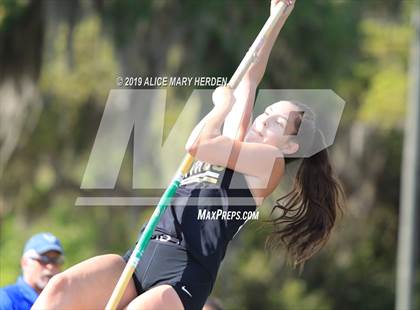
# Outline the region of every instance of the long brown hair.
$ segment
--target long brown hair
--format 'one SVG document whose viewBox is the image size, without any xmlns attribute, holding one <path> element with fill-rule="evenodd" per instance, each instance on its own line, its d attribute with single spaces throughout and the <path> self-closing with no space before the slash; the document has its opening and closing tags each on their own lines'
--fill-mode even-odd
<svg viewBox="0 0 420 310">
<path fill-rule="evenodd" d="M 323 150 L 310 157 L 303 158 L 295 177 L 292 189 L 289 193 L 276 200 L 276 204 L 271 211 L 272 216 L 277 209 L 281 211 L 280 215 L 271 220 L 275 228 L 267 240 L 268 245 L 276 245 L 280 243 L 285 245 L 289 255 L 295 265 L 301 265 L 324 246 L 336 221 L 337 213 L 342 210 L 344 194 L 340 184 L 334 175 L 327 149 Z M 293 122 L 296 128 L 303 131 L 299 136 L 312 140 L 310 146 L 315 144 L 320 145 L 324 143 L 322 132 L 317 128 L 315 117 L 311 109 L 300 103 L 292 102 L 297 106 L 303 108 L 305 113 L 297 114 Z M 286 164 L 294 160 L 287 158 Z M 301 145 L 300 141 L 296 141 Z"/>
</svg>

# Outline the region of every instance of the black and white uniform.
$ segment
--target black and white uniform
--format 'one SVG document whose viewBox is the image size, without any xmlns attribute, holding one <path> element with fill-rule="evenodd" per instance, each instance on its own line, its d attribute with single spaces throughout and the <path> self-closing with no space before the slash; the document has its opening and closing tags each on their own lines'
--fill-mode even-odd
<svg viewBox="0 0 420 310">
<path fill-rule="evenodd" d="M 225 255 L 227 245 L 245 222 L 242 215 L 246 211 L 255 211 L 256 207 L 254 200 L 243 175 L 230 169 L 196 161 L 178 189 L 170 206 L 166 209 L 140 262 L 133 277 L 137 290 L 139 294 L 157 285 L 168 284 L 172 286 L 179 296 L 186 310 L 202 308 L 214 285 L 219 267 Z M 218 211 L 220 215 L 223 211 L 241 215 L 231 219 L 221 216 L 215 217 Z M 131 250 L 124 257 L 128 262 Z"/>
</svg>

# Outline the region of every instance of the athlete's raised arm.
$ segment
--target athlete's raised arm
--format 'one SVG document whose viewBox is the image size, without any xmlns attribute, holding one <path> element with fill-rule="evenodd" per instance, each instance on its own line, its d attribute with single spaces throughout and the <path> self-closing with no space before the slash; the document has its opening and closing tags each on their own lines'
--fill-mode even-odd
<svg viewBox="0 0 420 310">
<path fill-rule="evenodd" d="M 230 112 L 226 117 L 223 129 L 223 135 L 227 136 L 233 139 L 243 140 L 244 134 L 247 130 L 251 122 L 253 106 L 255 100 L 256 90 L 264 75 L 269 57 L 275 42 L 286 20 L 293 9 L 295 0 L 271 0 L 271 14 L 273 13 L 275 6 L 284 1 L 288 6 L 284 14 L 279 20 L 277 24 L 267 37 L 259 53 L 255 63 L 253 63 L 237 87 L 234 92 L 235 102 Z"/>
</svg>

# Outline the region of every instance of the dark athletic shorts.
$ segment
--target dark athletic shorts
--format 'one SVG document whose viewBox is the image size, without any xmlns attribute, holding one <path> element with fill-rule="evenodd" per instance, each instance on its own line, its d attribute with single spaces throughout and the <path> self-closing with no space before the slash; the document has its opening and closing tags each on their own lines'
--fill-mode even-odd
<svg viewBox="0 0 420 310">
<path fill-rule="evenodd" d="M 209 272 L 204 269 L 200 263 L 188 254 L 187 250 L 178 244 L 156 240 L 151 240 L 136 269 L 133 278 L 137 292 L 139 295 L 152 288 L 159 285 L 166 284 L 171 285 L 177 293 L 183 305 L 185 310 L 201 310 L 212 290 L 214 282 Z M 129 250 L 123 257 L 127 263 L 133 250 Z"/>
</svg>

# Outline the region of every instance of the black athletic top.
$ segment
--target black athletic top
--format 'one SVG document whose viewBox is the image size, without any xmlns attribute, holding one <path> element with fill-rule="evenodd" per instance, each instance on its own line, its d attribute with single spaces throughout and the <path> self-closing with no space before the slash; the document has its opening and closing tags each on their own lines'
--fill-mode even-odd
<svg viewBox="0 0 420 310">
<path fill-rule="evenodd" d="M 230 169 L 197 161 L 192 167 L 178 189 L 170 205 L 165 211 L 155 231 L 170 235 L 179 239 L 181 243 L 210 273 L 215 280 L 221 262 L 224 258 L 227 246 L 230 241 L 246 221 L 244 217 L 244 212 L 256 210 L 255 202 L 243 175 Z"/>
</svg>

